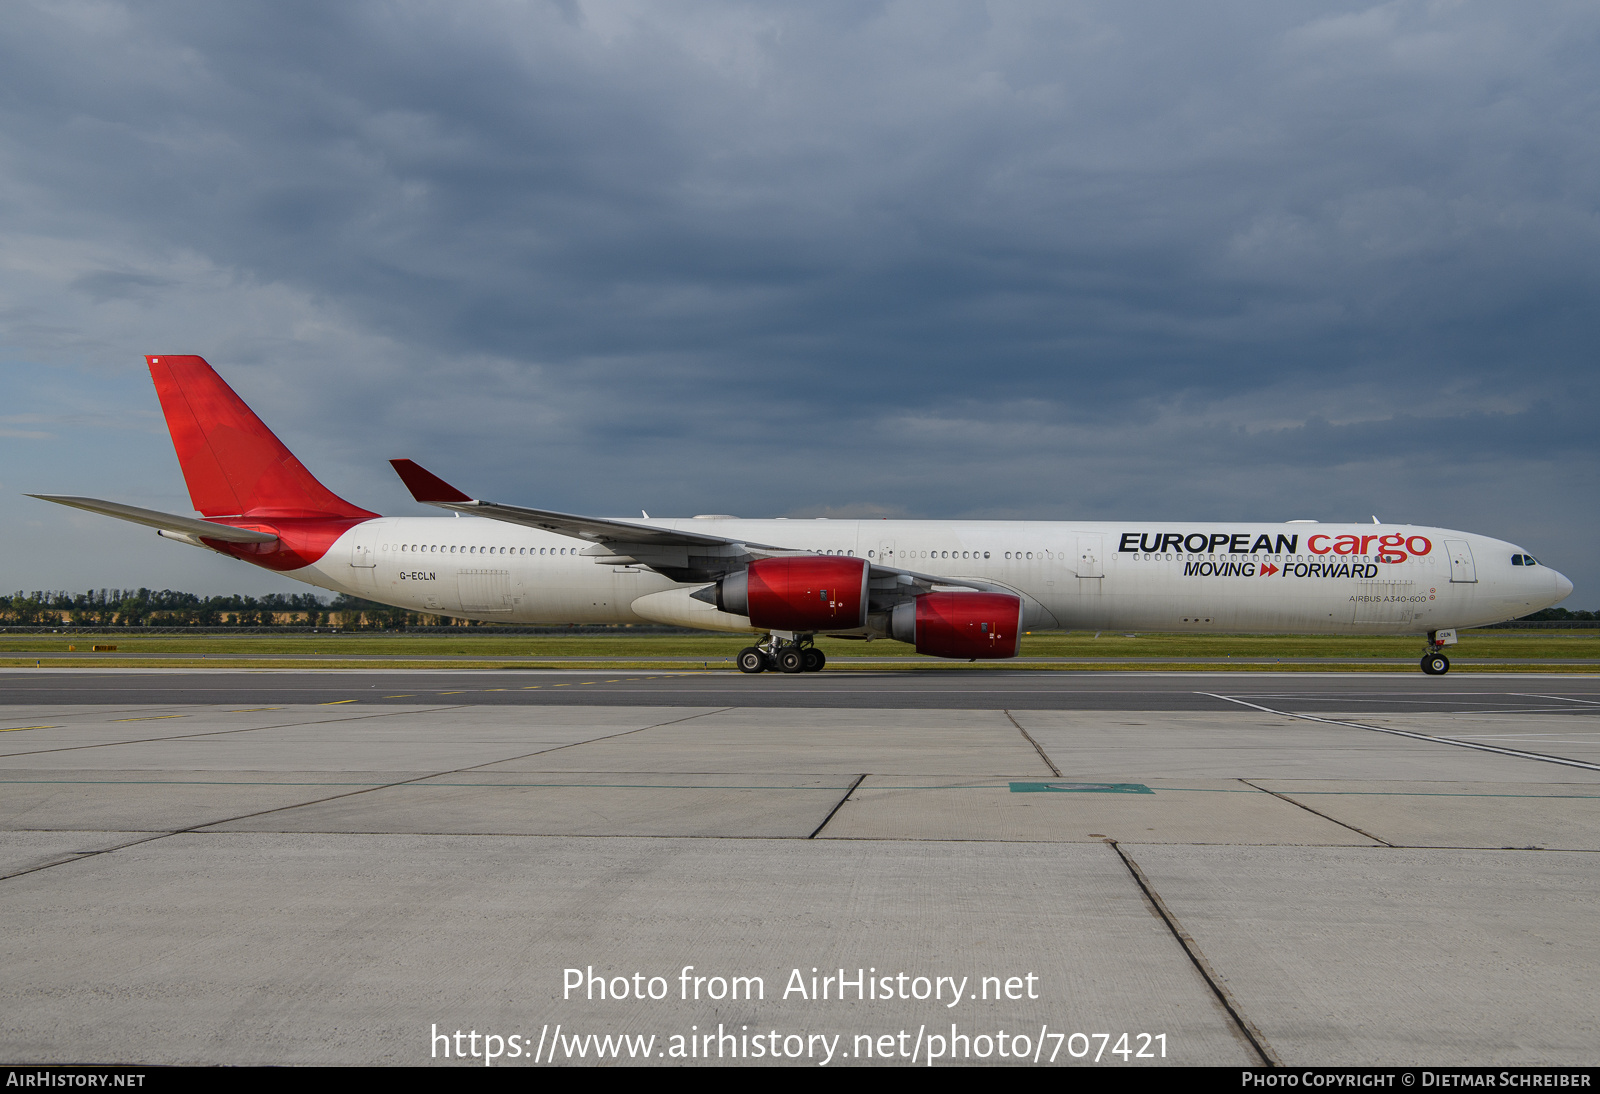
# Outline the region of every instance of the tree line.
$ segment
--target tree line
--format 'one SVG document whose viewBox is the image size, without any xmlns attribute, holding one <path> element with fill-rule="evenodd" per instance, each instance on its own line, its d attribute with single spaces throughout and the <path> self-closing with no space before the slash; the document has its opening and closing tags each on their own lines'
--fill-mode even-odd
<svg viewBox="0 0 1600 1094">
<path fill-rule="evenodd" d="M 1600 620 L 1600 611 L 1575 611 L 1558 607 L 1544 609 L 1526 616 L 1520 617 L 1518 621 L 1539 621 L 1543 622 L 1566 621 L 1591 621 Z"/>
<path fill-rule="evenodd" d="M 135 590 L 102 589 L 79 593 L 60 591 L 17 592 L 8 599 L 0 598 L 0 626 L 185 627 L 336 627 L 342 629 L 399 630 L 422 626 L 477 626 L 477 622 L 406 611 L 343 594 L 328 600 L 314 593 L 268 594 L 259 598 L 239 595 L 201 597 L 193 593 L 142 588 Z M 1552 607 L 1520 618 L 1521 622 L 1579 622 L 1600 620 L 1600 612 Z"/>
<path fill-rule="evenodd" d="M 0 598 L 0 626 L 171 627 L 324 627 L 399 630 L 417 626 L 467 625 L 465 621 L 406 611 L 342 594 L 330 600 L 313 593 L 212 596 L 169 590 L 103 588 L 80 593 L 61 591 L 17 592 L 9 598 Z"/>
</svg>

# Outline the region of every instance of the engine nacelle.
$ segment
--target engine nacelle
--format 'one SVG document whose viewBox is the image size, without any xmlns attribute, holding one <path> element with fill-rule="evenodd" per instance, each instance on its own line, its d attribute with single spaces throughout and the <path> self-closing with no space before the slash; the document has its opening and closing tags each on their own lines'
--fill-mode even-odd
<svg viewBox="0 0 1600 1094">
<path fill-rule="evenodd" d="M 859 629 L 865 625 L 868 603 L 868 566 L 864 559 L 839 556 L 799 556 L 757 560 L 742 573 L 726 576 L 716 587 L 716 607 L 725 612 L 748 616 L 752 625 L 763 629 L 800 632 Z"/>
<path fill-rule="evenodd" d="M 1022 599 L 1008 594 L 972 592 L 968 593 L 930 593 L 896 606 L 891 619 L 891 637 L 914 644 L 918 653 L 942 657 L 972 659 L 1000 659 L 1014 657 L 1019 653 L 1023 607 Z"/>
</svg>

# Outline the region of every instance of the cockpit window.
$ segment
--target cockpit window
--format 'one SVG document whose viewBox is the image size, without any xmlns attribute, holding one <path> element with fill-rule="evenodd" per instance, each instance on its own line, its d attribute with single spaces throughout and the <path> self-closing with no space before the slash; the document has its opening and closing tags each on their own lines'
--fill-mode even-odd
<svg viewBox="0 0 1600 1094">
<path fill-rule="evenodd" d="M 1540 564 L 1530 555 L 1517 554 L 1512 556 L 1512 565 L 1517 566 L 1535 566 Z"/>
<path fill-rule="evenodd" d="M 1514 554 L 1511 558 L 1511 564 L 1514 566 L 1522 566 L 1524 563 L 1522 554 Z"/>
</svg>

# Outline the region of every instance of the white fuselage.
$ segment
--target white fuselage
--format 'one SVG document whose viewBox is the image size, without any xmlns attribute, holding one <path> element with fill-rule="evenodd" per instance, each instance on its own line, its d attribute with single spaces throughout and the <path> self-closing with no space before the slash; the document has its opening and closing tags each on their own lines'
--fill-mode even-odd
<svg viewBox="0 0 1600 1094">
<path fill-rule="evenodd" d="M 1505 541 L 1443 529 L 1401 525 L 1265 524 L 1117 523 L 693 518 L 629 523 L 706 532 L 730 539 L 816 553 L 847 555 L 926 575 L 989 583 L 1023 597 L 1026 627 L 1210 632 L 1411 633 L 1474 626 L 1521 616 L 1558 602 L 1572 589 L 1569 581 L 1550 568 L 1526 563 L 1523 549 Z M 369 520 L 347 532 L 316 564 L 288 574 L 316 585 L 418 612 L 521 624 L 681 622 L 710 629 L 748 630 L 739 619 L 702 608 L 695 618 L 649 605 L 687 603 L 687 592 L 707 583 L 679 584 L 648 569 L 597 564 L 588 541 L 481 518 L 392 517 Z"/>
</svg>

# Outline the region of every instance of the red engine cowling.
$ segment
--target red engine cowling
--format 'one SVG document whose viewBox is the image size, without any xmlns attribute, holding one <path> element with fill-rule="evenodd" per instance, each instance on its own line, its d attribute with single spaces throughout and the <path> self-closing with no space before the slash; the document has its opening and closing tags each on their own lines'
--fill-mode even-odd
<svg viewBox="0 0 1600 1094">
<path fill-rule="evenodd" d="M 1000 659 L 1014 657 L 1019 653 L 1023 604 L 1020 598 L 1007 594 L 973 592 L 969 593 L 931 593 L 896 606 L 892 618 L 891 637 L 914 644 L 919 653 L 941 657 L 975 659 Z"/>
<path fill-rule="evenodd" d="M 718 586 L 718 605 L 723 611 L 748 615 L 753 626 L 784 631 L 852 630 L 865 626 L 868 603 L 868 567 L 864 559 L 842 556 L 815 556 L 762 559 L 751 564 L 745 572 L 727 577 Z"/>
</svg>

